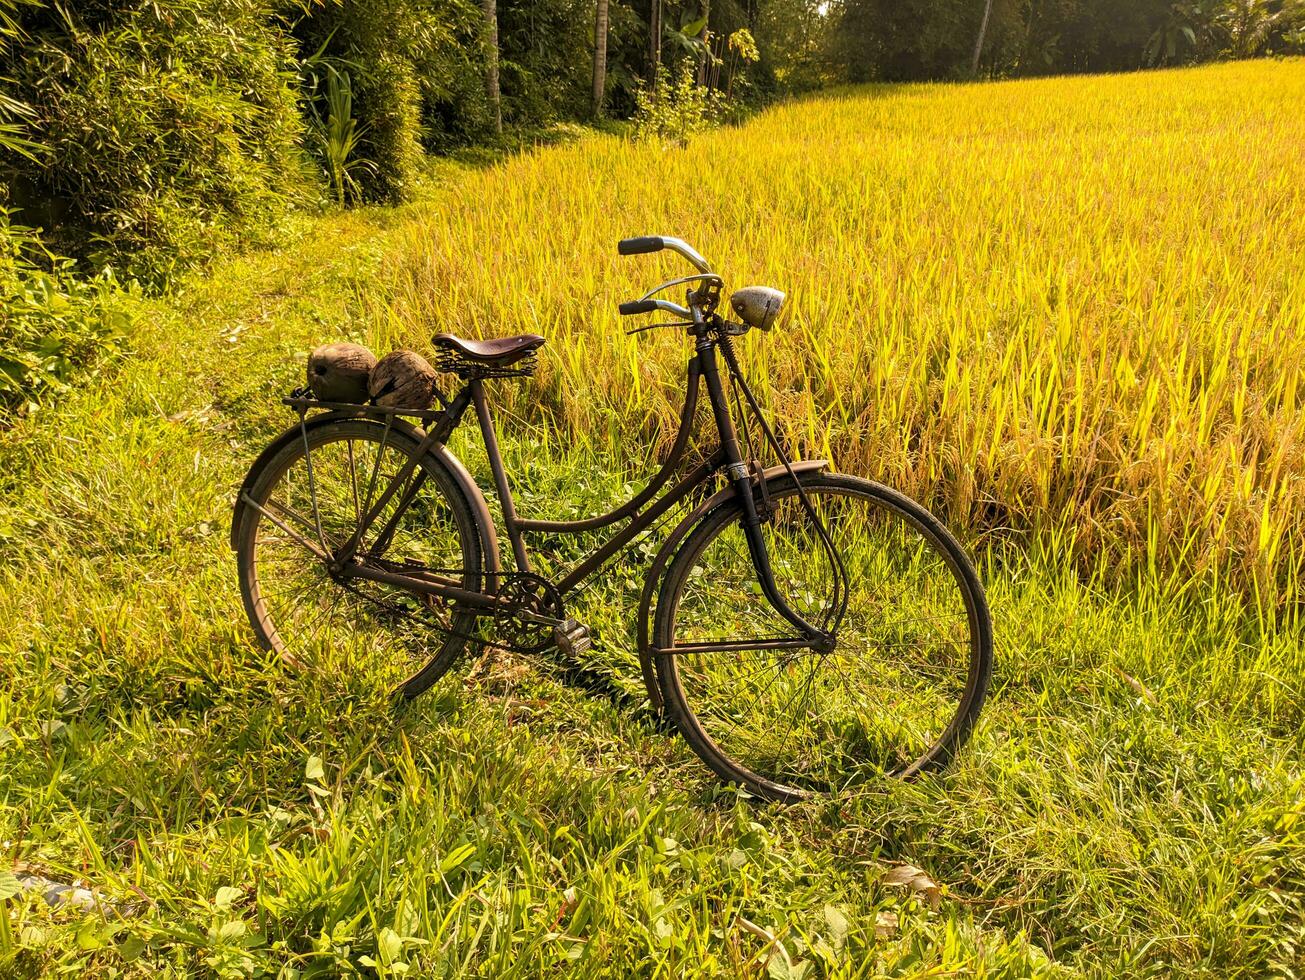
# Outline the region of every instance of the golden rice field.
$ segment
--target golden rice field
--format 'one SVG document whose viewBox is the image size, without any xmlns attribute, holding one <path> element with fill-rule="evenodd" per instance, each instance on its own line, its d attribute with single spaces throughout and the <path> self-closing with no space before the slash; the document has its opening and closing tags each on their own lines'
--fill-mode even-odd
<svg viewBox="0 0 1305 980">
<path fill-rule="evenodd" d="M 614 306 L 684 267 L 675 255 L 618 258 L 614 241 L 633 234 L 675 234 L 695 244 L 733 284 L 772 283 L 791 294 L 787 325 L 743 342 L 751 372 L 774 379 L 765 389 L 788 436 L 808 454 L 831 454 L 840 468 L 879 478 L 927 501 L 956 525 L 996 541 L 1039 534 L 1087 572 L 1124 570 L 1181 588 L 1186 581 L 1220 584 L 1282 611 L 1300 603 L 1305 541 L 1305 61 L 1287 60 L 1153 74 L 948 86 L 879 88 L 783 105 L 736 129 L 716 131 L 679 150 L 608 137 L 526 155 L 460 181 L 402 234 L 393 255 L 392 331 L 416 347 L 434 330 L 477 333 L 537 331 L 551 340 L 537 387 L 517 394 L 520 413 L 603 448 L 666 443 L 672 434 L 686 345 L 670 332 L 626 338 Z"/>
</svg>

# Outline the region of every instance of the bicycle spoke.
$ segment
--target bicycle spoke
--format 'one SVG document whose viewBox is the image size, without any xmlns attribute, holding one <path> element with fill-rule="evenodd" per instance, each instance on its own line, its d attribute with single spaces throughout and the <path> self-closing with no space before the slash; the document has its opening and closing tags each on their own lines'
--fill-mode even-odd
<svg viewBox="0 0 1305 980">
<path fill-rule="evenodd" d="M 323 656 L 340 656 L 350 665 L 374 662 L 398 681 L 430 662 L 433 652 L 465 643 L 457 634 L 469 634 L 475 613 L 383 583 L 333 579 L 305 536 L 318 536 L 332 553 L 353 539 L 370 513 L 382 533 L 386 554 L 383 564 L 401 573 L 415 569 L 450 569 L 449 584 L 476 588 L 462 542 L 473 525 L 460 526 L 441 483 L 430 478 L 425 465 L 412 469 L 378 513 L 370 512 L 408 462 L 411 442 L 405 442 L 389 427 L 349 421 L 339 424 L 339 439 L 308 432 L 262 501 L 252 501 L 258 513 L 251 559 L 256 601 L 269 643 L 280 652 L 308 662 Z M 354 553 L 366 561 L 370 552 L 360 540 Z"/>
<path fill-rule="evenodd" d="M 928 756 L 958 710 L 968 681 L 970 621 L 953 569 L 919 528 L 869 495 L 835 492 L 809 493 L 816 513 L 840 551 L 842 570 L 835 568 L 810 516 L 791 491 L 776 503 L 763 534 L 776 583 L 786 601 L 808 621 L 829 623 L 839 601 L 847 603 L 831 649 L 767 649 L 765 641 L 789 639 L 788 627 L 761 593 L 742 531 L 736 524 L 723 523 L 714 535 L 699 540 L 690 570 L 682 576 L 674 608 L 674 644 L 665 651 L 677 674 L 684 702 L 717 751 L 746 769 L 786 786 L 839 787 L 858 774 L 897 770 Z M 676 645 L 696 647 L 739 642 L 758 644 L 747 650 L 675 650 Z"/>
</svg>

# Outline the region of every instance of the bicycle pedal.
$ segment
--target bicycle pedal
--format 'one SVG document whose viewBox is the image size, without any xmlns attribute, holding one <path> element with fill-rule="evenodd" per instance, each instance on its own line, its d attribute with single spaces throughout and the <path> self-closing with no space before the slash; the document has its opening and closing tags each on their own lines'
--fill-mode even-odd
<svg viewBox="0 0 1305 980">
<path fill-rule="evenodd" d="M 573 618 L 567 618 L 559 623 L 554 629 L 554 640 L 559 650 L 564 656 L 571 657 L 579 656 L 589 650 L 592 644 L 592 639 L 588 627 Z"/>
</svg>

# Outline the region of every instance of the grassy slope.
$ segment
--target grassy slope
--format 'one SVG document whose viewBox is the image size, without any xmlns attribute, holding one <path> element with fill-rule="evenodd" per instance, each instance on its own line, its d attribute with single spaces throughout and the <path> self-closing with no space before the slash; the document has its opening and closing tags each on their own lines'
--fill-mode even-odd
<svg viewBox="0 0 1305 980">
<path fill-rule="evenodd" d="M 124 927 L 12 900 L 0 928 L 0 972 L 40 973 L 61 965 L 152 973 L 167 963 L 195 971 L 350 970 L 367 961 L 412 962 L 420 971 L 532 976 L 571 956 L 581 971 L 667 976 L 757 971 L 762 942 L 735 922 L 736 915 L 778 932 L 790 954 L 838 975 L 946 967 L 1022 975 L 1039 970 L 1114 974 L 1186 970 L 1255 976 L 1300 965 L 1305 954 L 1305 787 L 1299 767 L 1305 661 L 1299 635 L 1261 630 L 1229 602 L 1102 593 L 1056 570 L 1056 546 L 988 574 L 998 635 L 997 686 L 972 749 L 947 775 L 830 806 L 764 809 L 715 790 L 691 755 L 637 712 L 559 683 L 546 666 L 501 657 L 451 679 L 396 719 L 368 663 L 291 677 L 254 650 L 242 619 L 225 532 L 232 488 L 260 444 L 288 420 L 275 398 L 296 375 L 303 349 L 324 338 L 377 339 L 393 330 L 376 298 L 387 251 L 429 224 L 423 208 L 335 217 L 307 224 L 294 246 L 225 263 L 174 301 L 145 306 L 134 357 L 119 372 L 9 435 L 0 451 L 0 837 L 8 859 L 56 878 L 82 877 L 135 912 Z M 603 666 L 633 677 L 634 665 L 617 629 L 633 602 L 626 576 L 613 576 L 599 617 L 613 648 Z M 910 860 L 948 887 L 937 911 L 878 882 L 887 863 Z M 619 491 L 617 476 L 579 486 L 535 464 L 534 485 L 566 487 L 582 508 Z M 519 432 L 511 450 L 523 459 L 537 454 Z"/>
</svg>

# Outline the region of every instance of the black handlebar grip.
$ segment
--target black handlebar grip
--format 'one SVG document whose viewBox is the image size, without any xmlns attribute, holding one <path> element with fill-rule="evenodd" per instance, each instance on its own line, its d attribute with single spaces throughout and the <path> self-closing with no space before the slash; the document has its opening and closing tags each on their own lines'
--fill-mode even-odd
<svg viewBox="0 0 1305 980">
<path fill-rule="evenodd" d="M 657 307 L 654 299 L 629 301 L 621 303 L 618 308 L 621 315 L 626 316 L 646 313 L 654 311 Z"/>
<path fill-rule="evenodd" d="M 665 246 L 663 238 L 659 236 L 644 236 L 621 240 L 618 244 L 618 254 L 623 255 L 645 254 L 662 250 Z"/>
</svg>

